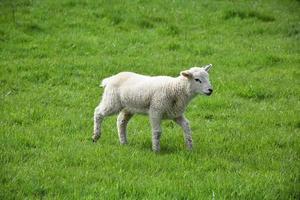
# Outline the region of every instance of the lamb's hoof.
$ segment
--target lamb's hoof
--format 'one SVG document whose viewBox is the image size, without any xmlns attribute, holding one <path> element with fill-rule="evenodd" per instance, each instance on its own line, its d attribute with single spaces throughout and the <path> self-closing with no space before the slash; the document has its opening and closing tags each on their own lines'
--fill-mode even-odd
<svg viewBox="0 0 300 200">
<path fill-rule="evenodd" d="M 191 145 L 187 145 L 187 149 L 188 151 L 192 151 L 193 150 L 193 146 Z"/>
<path fill-rule="evenodd" d="M 155 153 L 159 153 L 160 152 L 160 148 L 152 148 L 152 151 Z"/>
<path fill-rule="evenodd" d="M 100 137 L 101 136 L 93 136 L 92 139 L 93 143 L 96 143 L 97 141 Z"/>
<path fill-rule="evenodd" d="M 121 142 L 120 145 L 123 145 L 121 146 L 126 145 L 129 143 L 125 142 Z"/>
</svg>

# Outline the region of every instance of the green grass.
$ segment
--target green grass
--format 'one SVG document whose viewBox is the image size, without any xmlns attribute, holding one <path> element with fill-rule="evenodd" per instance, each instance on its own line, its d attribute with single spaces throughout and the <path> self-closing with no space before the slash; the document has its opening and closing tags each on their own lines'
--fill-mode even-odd
<svg viewBox="0 0 300 200">
<path fill-rule="evenodd" d="M 182 1 L 148 1 L 138 0 L 123 2 L 119 1 L 77 0 L 1 0 L 0 6 L 0 199 L 215 199 L 300 199 L 300 193 L 300 36 L 300 2 L 291 0 L 259 1 Z M 170 120 L 163 123 L 162 151 L 158 154 L 151 152 L 151 138 L 148 118 L 144 116 L 135 116 L 129 125 L 129 145 L 119 146 L 116 128 L 116 117 L 111 117 L 104 121 L 102 138 L 97 144 L 92 144 L 93 112 L 103 92 L 98 85 L 103 78 L 122 71 L 132 71 L 144 74 L 177 76 L 181 70 L 209 63 L 213 64 L 211 79 L 215 93 L 210 97 L 198 97 L 191 102 L 186 113 L 192 127 L 195 150 L 188 152 L 185 148 L 181 129 Z"/>
</svg>

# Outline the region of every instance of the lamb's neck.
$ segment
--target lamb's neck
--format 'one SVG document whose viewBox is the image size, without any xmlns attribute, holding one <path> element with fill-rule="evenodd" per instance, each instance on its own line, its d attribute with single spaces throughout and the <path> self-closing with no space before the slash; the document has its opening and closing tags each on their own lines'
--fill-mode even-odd
<svg viewBox="0 0 300 200">
<path fill-rule="evenodd" d="M 186 102 L 187 103 L 191 100 L 196 96 L 196 93 L 192 90 L 191 85 L 189 80 L 184 77 L 180 76 L 177 79 L 176 83 L 177 85 L 177 91 L 176 91 Z"/>
</svg>

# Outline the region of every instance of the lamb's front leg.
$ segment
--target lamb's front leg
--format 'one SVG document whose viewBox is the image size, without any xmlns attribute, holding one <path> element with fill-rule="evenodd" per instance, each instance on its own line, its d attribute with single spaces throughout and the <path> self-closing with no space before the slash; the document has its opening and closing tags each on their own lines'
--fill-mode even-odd
<svg viewBox="0 0 300 200">
<path fill-rule="evenodd" d="M 173 120 L 177 123 L 177 124 L 181 126 L 184 132 L 184 136 L 186 145 L 189 150 L 193 149 L 192 148 L 192 136 L 191 131 L 188 120 L 183 116 L 181 116 Z"/>
<path fill-rule="evenodd" d="M 155 112 L 150 112 L 149 114 L 150 120 L 152 131 L 152 150 L 156 152 L 159 152 L 160 150 L 160 139 L 162 131 L 161 128 L 161 118 L 160 114 L 159 114 Z"/>
</svg>

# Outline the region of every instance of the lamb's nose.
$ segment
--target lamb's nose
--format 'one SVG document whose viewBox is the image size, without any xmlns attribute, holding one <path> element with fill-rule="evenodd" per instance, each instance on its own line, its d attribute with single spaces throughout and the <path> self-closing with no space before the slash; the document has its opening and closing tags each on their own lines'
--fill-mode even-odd
<svg viewBox="0 0 300 200">
<path fill-rule="evenodd" d="M 213 89 L 208 89 L 208 90 L 211 94 L 213 91 Z"/>
</svg>

